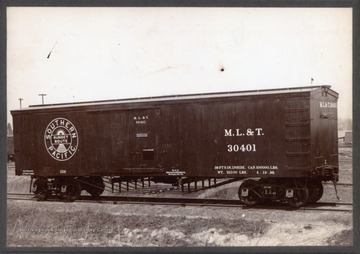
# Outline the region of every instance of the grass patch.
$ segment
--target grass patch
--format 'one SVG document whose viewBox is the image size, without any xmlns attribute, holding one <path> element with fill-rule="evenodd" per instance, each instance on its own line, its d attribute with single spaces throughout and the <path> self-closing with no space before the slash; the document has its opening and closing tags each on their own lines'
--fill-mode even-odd
<svg viewBox="0 0 360 254">
<path fill-rule="evenodd" d="M 210 236 L 214 234 L 218 236 L 233 235 L 241 235 L 248 238 L 265 234 L 269 226 L 264 220 L 256 221 L 249 221 L 242 218 L 231 220 L 226 220 L 215 218 L 210 218 L 178 216 L 171 217 L 156 215 L 149 217 L 138 215 L 125 215 L 110 213 L 103 210 L 92 209 L 88 207 L 84 209 L 70 209 L 70 205 L 57 211 L 55 206 L 51 210 L 45 202 L 35 206 L 25 205 L 15 202 L 8 202 L 8 239 L 7 246 L 28 246 L 35 247 L 58 246 L 62 247 L 71 246 L 203 246 L 207 244 L 206 238 L 201 240 L 196 236 L 208 230 Z M 44 203 L 47 209 L 42 207 Z"/>
</svg>

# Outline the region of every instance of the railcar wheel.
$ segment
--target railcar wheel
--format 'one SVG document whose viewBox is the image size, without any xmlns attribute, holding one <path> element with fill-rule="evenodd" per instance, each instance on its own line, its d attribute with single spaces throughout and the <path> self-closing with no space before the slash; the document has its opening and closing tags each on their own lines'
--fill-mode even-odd
<svg viewBox="0 0 360 254">
<path fill-rule="evenodd" d="M 77 199 L 78 199 L 81 193 L 81 188 L 80 183 L 75 180 L 70 180 L 65 183 L 66 187 L 66 191 L 63 195 L 63 199 L 64 197 L 67 201 L 72 202 Z"/>
<path fill-rule="evenodd" d="M 246 180 L 240 185 L 239 189 L 238 194 L 240 201 L 249 206 L 253 206 L 259 203 L 261 199 L 261 197 L 258 193 L 257 189 L 259 189 L 259 186 L 257 182 L 253 180 Z"/>
<path fill-rule="evenodd" d="M 96 197 L 100 196 L 103 193 L 105 189 L 105 185 L 103 179 L 100 177 L 93 177 L 89 179 L 89 180 L 86 184 L 85 189 L 91 196 Z"/>
<path fill-rule="evenodd" d="M 309 198 L 309 192 L 307 188 L 302 184 L 301 184 L 297 183 L 299 184 L 289 186 L 288 189 L 289 189 L 293 190 L 292 197 L 287 197 L 287 201 L 289 206 L 294 208 L 298 208 L 304 205 L 308 202 Z M 285 191 L 288 192 L 288 190 Z"/>
<path fill-rule="evenodd" d="M 324 188 L 323 190 L 323 186 L 321 182 L 322 181 L 316 181 L 308 183 L 309 197 L 308 203 L 315 203 L 320 200 L 323 194 Z"/>
<path fill-rule="evenodd" d="M 37 201 L 43 201 L 47 199 L 50 195 L 50 194 L 47 187 L 47 180 L 45 179 L 37 179 L 34 183 L 33 185 L 35 189 L 34 192 L 35 197 L 39 200 Z"/>
</svg>

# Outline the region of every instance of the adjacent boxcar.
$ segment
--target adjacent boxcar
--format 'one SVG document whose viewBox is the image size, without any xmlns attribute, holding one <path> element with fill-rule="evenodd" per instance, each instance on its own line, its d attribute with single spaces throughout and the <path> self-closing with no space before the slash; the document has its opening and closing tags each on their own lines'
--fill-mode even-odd
<svg viewBox="0 0 360 254">
<path fill-rule="evenodd" d="M 250 205 L 267 198 L 302 204 L 309 199 L 313 202 L 320 198 L 323 191 L 321 182 L 330 180 L 336 182 L 338 177 L 337 103 L 338 94 L 327 86 L 294 88 L 222 93 L 200 94 L 64 104 L 33 106 L 26 109 L 12 111 L 16 160 L 16 175 L 31 174 L 36 180 L 34 184 L 36 194 L 44 199 L 53 192 L 68 193 L 77 198 L 80 189 L 86 189 L 94 195 L 100 195 L 103 189 L 102 176 L 108 176 L 119 179 L 145 177 L 150 177 L 154 180 L 175 184 L 189 179 L 212 178 L 256 178 L 261 180 L 245 180 L 239 189 L 239 196 L 242 201 Z"/>
<path fill-rule="evenodd" d="M 14 160 L 14 144 L 13 137 L 12 135 L 8 135 L 7 138 L 7 161 L 9 162 L 13 162 Z"/>
</svg>

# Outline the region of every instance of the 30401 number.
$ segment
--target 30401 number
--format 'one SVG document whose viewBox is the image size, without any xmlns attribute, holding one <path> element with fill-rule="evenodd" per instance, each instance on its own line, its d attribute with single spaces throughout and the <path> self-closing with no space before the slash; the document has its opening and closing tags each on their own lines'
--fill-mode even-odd
<svg viewBox="0 0 360 254">
<path fill-rule="evenodd" d="M 228 148 L 227 151 L 230 152 L 256 152 L 256 144 L 244 144 L 240 145 L 236 144 L 232 145 L 233 144 L 230 144 L 226 147 Z"/>
</svg>

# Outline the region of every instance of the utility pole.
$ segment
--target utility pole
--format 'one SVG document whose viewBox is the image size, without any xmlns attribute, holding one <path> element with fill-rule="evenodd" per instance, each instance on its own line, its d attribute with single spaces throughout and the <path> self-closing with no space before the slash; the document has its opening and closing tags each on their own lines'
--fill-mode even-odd
<svg viewBox="0 0 360 254">
<path fill-rule="evenodd" d="M 20 105 L 20 109 L 22 109 L 22 102 L 23 98 L 19 98 Z"/>
<path fill-rule="evenodd" d="M 38 95 L 42 97 L 42 105 L 44 105 L 44 96 L 48 95 L 46 94 L 40 94 Z"/>
</svg>

